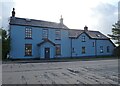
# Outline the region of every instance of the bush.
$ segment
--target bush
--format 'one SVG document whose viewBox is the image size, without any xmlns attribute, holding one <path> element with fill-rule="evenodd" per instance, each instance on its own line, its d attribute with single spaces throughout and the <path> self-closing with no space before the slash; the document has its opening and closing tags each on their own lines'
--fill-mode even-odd
<svg viewBox="0 0 120 86">
<path fill-rule="evenodd" d="M 1 28 L 0 27 L 0 32 L 2 36 L 2 41 L 1 39 L 2 43 L 2 58 L 3 60 L 8 58 L 7 57 L 7 56 L 10 50 L 10 38 L 8 34 L 7 35 L 7 31 Z"/>
<path fill-rule="evenodd" d="M 119 46 L 115 48 L 114 53 L 115 56 L 120 57 L 120 44 Z"/>
</svg>

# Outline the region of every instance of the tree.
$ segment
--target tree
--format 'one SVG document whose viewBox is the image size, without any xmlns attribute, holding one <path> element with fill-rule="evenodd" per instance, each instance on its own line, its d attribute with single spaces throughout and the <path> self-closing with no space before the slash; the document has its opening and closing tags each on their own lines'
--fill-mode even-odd
<svg viewBox="0 0 120 86">
<path fill-rule="evenodd" d="M 112 28 L 112 32 L 113 34 L 112 35 L 108 34 L 108 36 L 109 36 L 114 40 L 116 40 L 116 45 L 117 43 L 119 47 L 120 43 L 120 21 L 118 21 L 118 22 L 111 26 L 114 26 Z"/>
<path fill-rule="evenodd" d="M 118 48 L 117 46 L 114 51 L 114 55 L 120 57 L 120 19 L 118 22 L 113 25 L 111 26 L 113 26 L 112 29 L 112 35 L 108 34 L 110 35 L 107 35 L 111 37 L 111 39 L 116 40 L 116 44 L 118 44 Z"/>
<path fill-rule="evenodd" d="M 115 48 L 114 53 L 114 55 L 120 58 L 120 44 L 119 46 Z"/>
<path fill-rule="evenodd" d="M 7 57 L 8 52 L 9 54 L 10 46 L 10 39 L 8 35 L 7 36 L 7 31 L 1 28 L 0 29 L 0 30 L 2 34 L 2 59 L 6 59 Z"/>
<path fill-rule="evenodd" d="M 2 36 L 2 29 L 0 27 L 0 36 Z"/>
</svg>

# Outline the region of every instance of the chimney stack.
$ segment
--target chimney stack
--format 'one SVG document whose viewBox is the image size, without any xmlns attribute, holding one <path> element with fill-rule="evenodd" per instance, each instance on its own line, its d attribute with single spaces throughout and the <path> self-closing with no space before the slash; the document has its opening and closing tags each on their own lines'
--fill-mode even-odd
<svg viewBox="0 0 120 86">
<path fill-rule="evenodd" d="M 61 14 L 60 24 L 63 24 L 63 19 Z"/>
<path fill-rule="evenodd" d="M 88 28 L 85 24 L 84 31 L 88 31 Z"/>
<path fill-rule="evenodd" d="M 13 8 L 12 15 L 12 17 L 15 17 L 15 8 Z"/>
</svg>

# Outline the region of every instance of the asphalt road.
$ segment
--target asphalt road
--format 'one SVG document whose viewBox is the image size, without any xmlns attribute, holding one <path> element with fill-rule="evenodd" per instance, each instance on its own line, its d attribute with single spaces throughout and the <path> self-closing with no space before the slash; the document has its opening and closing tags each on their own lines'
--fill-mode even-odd
<svg viewBox="0 0 120 86">
<path fill-rule="evenodd" d="M 20 63 L 2 64 L 2 84 L 118 84 L 118 59 L 107 60 L 89 61 L 82 61 L 64 62 L 54 62 L 36 63 Z"/>
</svg>

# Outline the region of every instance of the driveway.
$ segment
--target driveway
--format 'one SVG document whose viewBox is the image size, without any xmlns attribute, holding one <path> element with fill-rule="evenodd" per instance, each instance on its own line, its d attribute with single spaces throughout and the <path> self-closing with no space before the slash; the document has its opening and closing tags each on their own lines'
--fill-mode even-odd
<svg viewBox="0 0 120 86">
<path fill-rule="evenodd" d="M 118 84 L 118 61 L 117 59 L 113 59 L 111 60 L 107 60 L 89 61 L 82 61 L 64 62 L 53 62 L 35 63 L 18 63 L 2 64 L 2 83 L 5 84 Z"/>
</svg>

